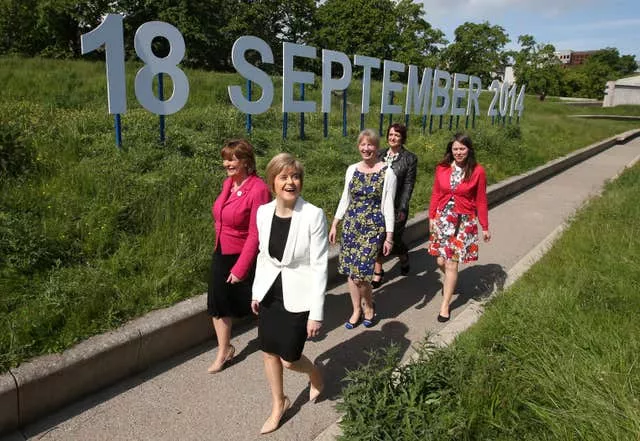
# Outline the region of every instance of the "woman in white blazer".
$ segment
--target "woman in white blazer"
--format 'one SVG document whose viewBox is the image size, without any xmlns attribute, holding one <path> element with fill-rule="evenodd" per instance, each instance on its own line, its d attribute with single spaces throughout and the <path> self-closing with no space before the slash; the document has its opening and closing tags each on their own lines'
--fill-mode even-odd
<svg viewBox="0 0 640 441">
<path fill-rule="evenodd" d="M 323 379 L 317 367 L 302 353 L 306 339 L 317 335 L 321 326 L 328 268 L 328 243 L 325 216 L 321 209 L 303 200 L 300 194 L 302 188 L 304 171 L 301 163 L 288 153 L 282 153 L 275 156 L 267 166 L 266 174 L 268 185 L 275 195 L 275 200 L 258 208 L 257 219 L 259 247 L 252 293 L 252 311 L 259 316 L 258 333 L 260 347 L 264 354 L 264 365 L 272 396 L 272 412 L 260 431 L 264 434 L 276 430 L 282 417 L 292 404 L 283 392 L 283 367 L 309 375 L 310 384 L 309 400 L 315 402 L 324 387 Z"/>
<path fill-rule="evenodd" d="M 344 189 L 329 234 L 329 240 L 333 245 L 336 241 L 338 223 L 344 218 L 341 241 L 341 247 L 338 262 L 338 271 L 348 276 L 348 282 L 353 311 L 351 316 L 345 323 L 346 329 L 354 329 L 361 321 L 366 328 L 375 325 L 376 313 L 372 293 L 372 283 L 375 262 L 380 250 L 386 257 L 393 247 L 393 235 L 395 218 L 394 209 L 394 202 L 396 190 L 396 177 L 392 168 L 378 158 L 379 138 L 377 132 L 371 129 L 365 129 L 358 135 L 358 148 L 362 161 L 347 167 Z"/>
</svg>

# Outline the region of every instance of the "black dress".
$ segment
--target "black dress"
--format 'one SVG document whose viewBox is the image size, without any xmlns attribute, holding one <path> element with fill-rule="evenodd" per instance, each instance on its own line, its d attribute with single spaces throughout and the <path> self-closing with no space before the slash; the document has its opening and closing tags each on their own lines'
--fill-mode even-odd
<svg viewBox="0 0 640 441">
<path fill-rule="evenodd" d="M 258 332 L 260 347 L 262 351 L 280 356 L 284 360 L 291 362 L 299 360 L 301 356 L 307 336 L 307 324 L 309 313 L 308 311 L 297 313 L 290 312 L 285 309 L 283 302 L 282 281 L 280 273 L 260 304 Z M 274 215 L 269 242 L 269 254 L 280 261 L 283 255 L 290 227 L 291 218 L 281 218 Z"/>
<path fill-rule="evenodd" d="M 242 317 L 251 313 L 251 292 L 255 270 L 255 262 L 247 275 L 241 282 L 234 284 L 227 283 L 227 279 L 240 254 L 222 254 L 219 243 L 213 255 L 210 273 L 210 279 L 208 287 L 207 304 L 207 309 L 210 316 L 218 318 L 227 317 Z"/>
</svg>

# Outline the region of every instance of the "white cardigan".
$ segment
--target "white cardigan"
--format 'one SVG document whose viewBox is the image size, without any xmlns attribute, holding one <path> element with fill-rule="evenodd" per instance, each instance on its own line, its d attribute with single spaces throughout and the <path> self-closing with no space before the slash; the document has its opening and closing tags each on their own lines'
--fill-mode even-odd
<svg viewBox="0 0 640 441">
<path fill-rule="evenodd" d="M 282 273 L 283 302 L 286 310 L 292 312 L 300 312 L 309 311 L 309 319 L 319 321 L 323 320 L 323 309 L 328 273 L 328 250 L 327 227 L 323 210 L 298 197 L 294 209 L 283 255 L 282 262 L 269 255 L 269 242 L 276 203 L 276 199 L 258 208 L 256 219 L 258 228 L 259 248 L 252 291 L 252 300 L 261 301 L 273 284 L 278 274 Z"/>
<path fill-rule="evenodd" d="M 385 232 L 394 232 L 395 215 L 394 210 L 394 204 L 396 189 L 396 177 L 391 167 L 387 167 L 383 187 L 381 206 L 381 210 L 385 220 Z M 352 164 L 347 169 L 345 177 L 345 183 L 342 195 L 334 217 L 341 220 L 344 216 L 351 201 L 350 197 L 349 186 L 351 180 L 353 176 L 358 164 Z"/>
</svg>

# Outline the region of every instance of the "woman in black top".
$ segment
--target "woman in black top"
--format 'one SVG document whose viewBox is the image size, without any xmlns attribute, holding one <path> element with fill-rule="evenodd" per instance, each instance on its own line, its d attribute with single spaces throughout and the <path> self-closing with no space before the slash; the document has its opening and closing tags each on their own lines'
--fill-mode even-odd
<svg viewBox="0 0 640 441">
<path fill-rule="evenodd" d="M 272 396 L 272 411 L 261 430 L 263 434 L 276 430 L 283 415 L 292 404 L 283 391 L 283 368 L 307 374 L 310 382 L 309 401 L 315 401 L 324 387 L 322 377 L 317 367 L 302 353 L 306 339 L 317 336 L 321 326 L 327 277 L 328 249 L 326 219 L 322 210 L 300 198 L 304 172 L 301 163 L 288 153 L 282 153 L 275 156 L 267 166 L 267 181 L 276 196 L 274 201 L 259 208 L 257 215 L 259 250 L 254 281 L 251 307 L 254 313 L 259 315 L 258 333 L 260 348 L 263 352 L 265 370 Z"/>
<path fill-rule="evenodd" d="M 407 137 L 407 130 L 405 126 L 395 122 L 387 129 L 387 141 L 389 148 L 379 152 L 379 158 L 387 163 L 393 170 L 397 178 L 396 194 L 394 202 L 395 214 L 395 222 L 393 240 L 394 245 L 391 254 L 399 255 L 402 275 L 408 275 L 410 268 L 408 254 L 408 249 L 402 238 L 409 213 L 409 205 L 416 179 L 418 159 L 416 155 L 404 147 Z M 383 256 L 379 254 L 375 264 L 372 285 L 376 289 L 383 284 L 384 271 L 382 267 Z"/>
</svg>

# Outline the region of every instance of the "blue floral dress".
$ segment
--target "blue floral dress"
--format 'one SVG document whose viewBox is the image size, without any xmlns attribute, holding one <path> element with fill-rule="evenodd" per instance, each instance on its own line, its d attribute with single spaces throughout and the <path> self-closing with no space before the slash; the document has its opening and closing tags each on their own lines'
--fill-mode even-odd
<svg viewBox="0 0 640 441">
<path fill-rule="evenodd" d="M 435 229 L 430 233 L 428 253 L 437 257 L 442 257 L 447 260 L 457 261 L 465 263 L 478 260 L 478 228 L 476 215 L 454 213 L 454 201 L 452 197 L 444 207 L 436 212 L 435 221 Z M 464 179 L 464 170 L 455 164 L 450 179 L 450 185 L 453 190 Z"/>
<path fill-rule="evenodd" d="M 383 187 L 387 165 L 375 173 L 363 173 L 356 169 L 349 184 L 350 200 L 343 223 L 341 248 L 339 256 L 338 268 L 339 273 L 347 275 L 356 280 L 371 281 L 373 277 L 374 264 L 379 248 L 384 240 L 386 229 L 381 207 Z"/>
</svg>

